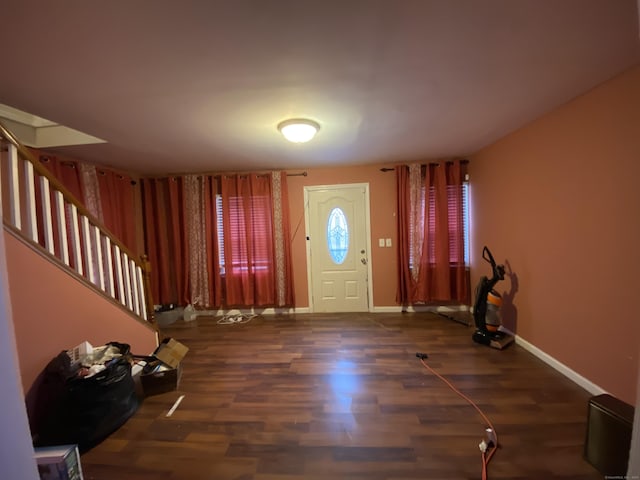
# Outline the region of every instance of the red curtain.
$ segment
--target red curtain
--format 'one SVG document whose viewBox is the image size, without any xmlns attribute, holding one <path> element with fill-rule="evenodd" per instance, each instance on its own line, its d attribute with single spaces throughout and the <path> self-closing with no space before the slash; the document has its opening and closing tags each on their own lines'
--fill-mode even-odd
<svg viewBox="0 0 640 480">
<path fill-rule="evenodd" d="M 289 220 L 286 175 L 283 171 L 270 174 L 249 174 L 226 176 L 191 176 L 167 179 L 142 179 L 144 213 L 145 247 L 152 265 L 152 292 L 157 303 L 195 304 L 198 308 L 216 307 L 291 306 L 294 302 L 290 247 Z"/>
<path fill-rule="evenodd" d="M 397 220 L 398 258 L 398 288 L 396 296 L 396 301 L 401 304 L 409 304 L 413 302 L 413 287 L 412 272 L 410 267 L 412 258 L 411 243 L 411 238 L 409 226 L 412 222 L 410 200 L 409 170 L 406 165 L 396 166 L 396 197 L 398 219 Z"/>
<path fill-rule="evenodd" d="M 132 178 L 126 175 L 107 170 L 97 169 L 97 175 L 99 192 L 99 196 L 101 203 L 104 225 L 127 247 L 133 252 L 137 253 L 136 232 L 134 186 Z"/>
<path fill-rule="evenodd" d="M 274 253 L 271 185 L 270 178 L 264 175 L 242 175 L 224 176 L 220 179 L 224 236 L 224 264 L 225 304 L 229 306 L 263 306 L 276 304 L 277 297 L 274 267 L 275 263 Z"/>
<path fill-rule="evenodd" d="M 216 201 L 216 208 L 212 209 L 211 224 L 208 228 L 215 228 L 215 236 L 208 234 L 206 238 L 216 238 L 218 242 L 212 265 L 214 273 L 215 298 L 220 298 L 223 305 L 233 307 L 272 306 L 279 307 L 295 305 L 290 246 L 290 225 L 287 178 L 285 172 L 272 172 L 268 174 L 257 174 L 225 176 L 212 180 L 212 199 Z M 214 205 L 212 200 L 208 205 Z"/>
<path fill-rule="evenodd" d="M 112 171 L 108 169 L 97 169 L 98 196 L 103 217 L 102 221 L 105 227 L 110 231 L 133 252 L 138 252 L 136 234 L 135 205 L 135 197 L 133 180 L 130 176 Z M 66 189 L 70 191 L 82 205 L 86 205 L 86 198 L 90 188 L 83 184 L 82 177 L 78 162 L 49 155 L 41 154 L 35 150 L 40 161 Z"/>
<path fill-rule="evenodd" d="M 188 287 L 188 267 L 189 249 L 185 238 L 186 230 L 183 180 L 178 177 L 156 179 L 142 179 L 142 189 L 145 239 L 145 247 L 151 266 L 151 286 L 153 299 L 156 304 L 186 304 L 190 302 Z"/>
<path fill-rule="evenodd" d="M 397 299 L 400 304 L 408 304 L 441 301 L 469 302 L 469 274 L 464 263 L 463 181 L 465 165 L 459 161 L 438 164 L 428 164 L 412 171 L 405 165 L 396 167 L 397 183 L 398 229 L 399 248 L 398 253 L 399 277 Z"/>
<path fill-rule="evenodd" d="M 55 156 L 40 154 L 35 155 L 40 161 L 54 176 L 60 183 L 76 197 L 76 199 L 84 205 L 84 195 L 81 178 L 77 162 L 69 160 L 62 160 Z"/>
<path fill-rule="evenodd" d="M 84 193 L 79 166 L 77 162 L 42 153 L 32 148 L 32 153 L 38 158 L 41 164 L 46 167 L 49 171 L 75 198 L 82 205 L 84 205 Z M 54 239 L 54 250 L 57 256 L 61 256 L 61 246 L 60 235 L 57 221 L 53 221 L 52 227 Z M 70 240 L 72 237 L 73 231 L 71 225 L 71 210 L 68 204 L 65 208 L 67 237 L 69 245 L 68 249 L 71 249 Z M 43 216 L 38 214 L 38 221 L 39 243 L 44 246 L 45 245 L 44 236 Z M 42 194 L 39 182 L 36 182 L 36 196 L 38 205 L 41 205 L 41 196 Z M 70 252 L 69 262 L 72 268 L 76 268 L 74 255 Z M 53 192 L 51 192 L 51 206 L 55 204 Z M 84 241 L 81 236 L 80 243 L 84 249 Z"/>
</svg>

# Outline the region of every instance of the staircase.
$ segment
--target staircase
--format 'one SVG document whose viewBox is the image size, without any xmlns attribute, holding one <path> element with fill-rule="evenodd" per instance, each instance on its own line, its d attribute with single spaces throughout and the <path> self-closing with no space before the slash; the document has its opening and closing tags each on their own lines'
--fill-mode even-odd
<svg viewBox="0 0 640 480">
<path fill-rule="evenodd" d="M 152 322 L 153 312 L 152 302 L 148 292 L 148 265 L 145 258 L 139 259 L 112 234 L 56 179 L 34 157 L 4 126 L 0 123 L 0 148 L 2 152 L 2 191 L 8 190 L 8 195 L 3 193 L 3 217 L 5 226 L 37 249 L 43 249 L 52 260 L 71 270 L 86 282 L 117 302 L 142 320 Z"/>
<path fill-rule="evenodd" d="M 70 348 L 86 339 L 96 346 L 111 341 L 130 343 L 133 351 L 148 354 L 157 346 L 157 329 L 153 316 L 153 302 L 150 295 L 149 264 L 144 257 L 138 258 L 71 194 L 4 125 L 0 124 L 0 178 L 6 261 L 2 268 L 7 271 L 13 314 L 13 319 L 23 387 L 26 393 L 48 361 L 63 349 Z"/>
</svg>

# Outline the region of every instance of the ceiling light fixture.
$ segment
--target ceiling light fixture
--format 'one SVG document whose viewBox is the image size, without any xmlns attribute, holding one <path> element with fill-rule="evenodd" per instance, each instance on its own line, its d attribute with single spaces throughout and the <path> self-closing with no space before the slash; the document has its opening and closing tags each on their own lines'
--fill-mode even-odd
<svg viewBox="0 0 640 480">
<path fill-rule="evenodd" d="M 280 123 L 277 128 L 288 141 L 295 143 L 304 143 L 310 141 L 316 134 L 320 127 L 320 126 L 317 122 L 307 119 L 289 119 Z"/>
</svg>

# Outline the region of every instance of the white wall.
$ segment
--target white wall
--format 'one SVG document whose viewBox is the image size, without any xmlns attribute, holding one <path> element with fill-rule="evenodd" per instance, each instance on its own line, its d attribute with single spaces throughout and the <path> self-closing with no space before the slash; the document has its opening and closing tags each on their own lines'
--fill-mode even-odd
<svg viewBox="0 0 640 480">
<path fill-rule="evenodd" d="M 0 445 L 0 468 L 2 478 L 8 479 L 35 480 L 39 479 L 36 465 L 33 455 L 33 450 L 24 399 L 23 390 L 19 374 L 20 370 L 17 357 L 7 274 L 4 235 L 0 233 L 0 386 Z M 2 224 L 2 219 L 0 215 L 0 229 Z"/>
</svg>

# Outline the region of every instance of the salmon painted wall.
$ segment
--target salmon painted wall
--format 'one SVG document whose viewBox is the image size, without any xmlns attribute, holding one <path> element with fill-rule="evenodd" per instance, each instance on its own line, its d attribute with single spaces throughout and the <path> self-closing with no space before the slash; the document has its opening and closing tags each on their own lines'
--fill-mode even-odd
<svg viewBox="0 0 640 480">
<path fill-rule="evenodd" d="M 513 273 L 496 287 L 505 297 L 502 322 L 524 339 L 595 384 L 623 400 L 635 405 L 640 337 L 638 299 L 640 267 L 640 186 L 640 66 L 637 66 L 506 137 L 472 157 L 470 162 L 472 214 L 472 285 L 490 271 L 480 257 L 482 245 L 489 245 L 498 262 L 506 262 Z"/>
<path fill-rule="evenodd" d="M 73 347 L 86 340 L 96 347 L 111 341 L 117 341 L 130 344 L 134 353 L 150 354 L 156 347 L 155 331 L 134 319 L 120 308 L 89 288 L 37 253 L 10 234 L 5 232 L 7 263 L 7 272 L 22 385 L 26 394 L 39 374 L 51 359 L 63 350 Z"/>
<path fill-rule="evenodd" d="M 373 302 L 374 307 L 385 307 L 397 305 L 395 300 L 397 284 L 396 221 L 396 188 L 394 172 L 380 172 L 381 164 L 353 167 L 337 167 L 307 170 L 308 176 L 292 176 L 287 178 L 288 184 L 292 241 L 292 257 L 296 308 L 309 308 L 304 210 L 304 186 L 313 186 L 357 183 L 369 183 L 371 222 L 371 245 L 370 260 L 372 268 Z M 378 247 L 378 238 L 392 238 L 392 247 Z"/>
</svg>

